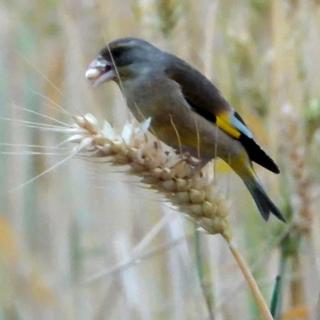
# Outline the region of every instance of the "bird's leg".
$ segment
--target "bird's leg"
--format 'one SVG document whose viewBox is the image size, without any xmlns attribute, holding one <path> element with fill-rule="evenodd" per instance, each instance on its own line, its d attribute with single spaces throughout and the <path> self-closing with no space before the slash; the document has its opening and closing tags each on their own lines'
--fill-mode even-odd
<svg viewBox="0 0 320 320">
<path fill-rule="evenodd" d="M 182 174 L 184 178 L 188 177 L 190 178 L 198 174 L 201 175 L 201 169 L 207 164 L 209 160 L 205 159 L 199 159 L 194 157 L 189 153 L 184 153 L 182 156 L 181 160 L 175 165 L 174 169 L 174 173 L 176 177 L 181 177 Z"/>
<path fill-rule="evenodd" d="M 192 176 L 198 176 L 196 175 L 203 176 L 203 174 L 202 170 L 210 160 L 205 159 L 201 159 L 199 160 L 198 158 L 198 163 L 193 166 L 192 167 Z"/>
</svg>

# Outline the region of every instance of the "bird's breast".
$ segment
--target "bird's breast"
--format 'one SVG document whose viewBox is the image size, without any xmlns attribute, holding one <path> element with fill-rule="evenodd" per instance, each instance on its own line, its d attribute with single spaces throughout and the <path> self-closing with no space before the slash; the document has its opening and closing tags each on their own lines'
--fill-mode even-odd
<svg viewBox="0 0 320 320">
<path fill-rule="evenodd" d="M 124 82 L 124 92 L 127 102 L 129 108 L 136 118 L 140 121 L 146 118 L 151 117 L 158 121 L 166 119 L 168 115 L 168 112 L 173 112 L 177 109 L 181 109 L 175 98 L 175 92 L 171 82 L 166 79 L 153 75 L 148 76 L 143 76 L 134 78 Z M 172 107 L 175 103 L 175 108 Z"/>
</svg>

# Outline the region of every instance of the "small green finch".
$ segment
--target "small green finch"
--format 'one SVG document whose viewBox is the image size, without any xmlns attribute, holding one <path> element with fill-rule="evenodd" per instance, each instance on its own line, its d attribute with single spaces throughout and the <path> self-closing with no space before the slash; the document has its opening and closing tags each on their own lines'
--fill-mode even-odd
<svg viewBox="0 0 320 320">
<path fill-rule="evenodd" d="M 263 151 L 254 139 L 253 135 L 241 117 L 229 104 L 214 85 L 203 75 L 186 62 L 173 55 L 163 51 L 143 40 L 132 38 L 123 38 L 112 42 L 102 49 L 96 58 L 89 66 L 86 72 L 86 77 L 96 86 L 111 80 L 115 81 L 119 86 L 131 111 L 138 121 L 151 117 L 151 127 L 154 134 L 161 140 L 175 149 L 180 150 L 200 159 L 203 165 L 217 156 L 225 161 L 241 178 L 250 192 L 263 218 L 267 221 L 271 212 L 282 221 L 286 221 L 279 210 L 270 199 L 261 185 L 253 168 L 252 161 L 275 173 L 279 173 L 278 165 Z"/>
</svg>

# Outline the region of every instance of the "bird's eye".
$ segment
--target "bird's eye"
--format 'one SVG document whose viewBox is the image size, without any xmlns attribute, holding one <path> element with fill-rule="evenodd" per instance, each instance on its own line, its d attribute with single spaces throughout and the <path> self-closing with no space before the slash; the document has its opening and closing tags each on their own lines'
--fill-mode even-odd
<svg viewBox="0 0 320 320">
<path fill-rule="evenodd" d="M 118 58 L 122 55 L 124 51 L 123 48 L 116 48 L 112 50 L 111 53 L 114 58 Z"/>
</svg>

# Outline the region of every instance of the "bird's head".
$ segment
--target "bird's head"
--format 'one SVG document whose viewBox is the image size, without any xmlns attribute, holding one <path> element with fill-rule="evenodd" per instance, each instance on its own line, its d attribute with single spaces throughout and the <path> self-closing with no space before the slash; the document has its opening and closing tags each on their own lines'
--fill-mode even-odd
<svg viewBox="0 0 320 320">
<path fill-rule="evenodd" d="M 153 67 L 153 68 L 157 65 L 157 61 L 161 56 L 162 51 L 161 51 L 146 41 L 134 38 L 122 38 L 114 41 L 110 43 L 100 51 L 98 55 L 90 64 L 86 72 L 86 78 L 91 81 L 94 86 L 97 86 L 105 82 L 112 80 L 117 82 L 124 81 L 130 78 L 135 77 L 147 72 Z"/>
</svg>

